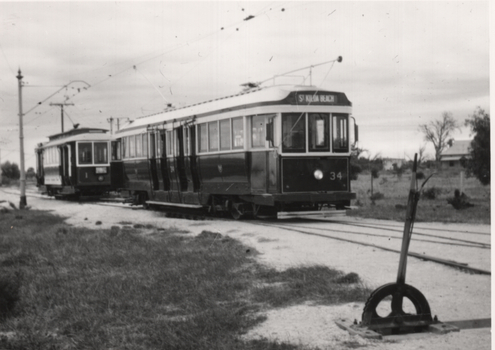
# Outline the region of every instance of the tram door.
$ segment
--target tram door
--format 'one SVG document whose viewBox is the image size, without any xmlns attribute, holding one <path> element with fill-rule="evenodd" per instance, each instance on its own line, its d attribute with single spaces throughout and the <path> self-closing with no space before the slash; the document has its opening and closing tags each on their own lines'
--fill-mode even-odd
<svg viewBox="0 0 495 350">
<path fill-rule="evenodd" d="M 166 132 L 167 163 L 167 167 L 169 176 L 170 184 L 170 201 L 173 202 L 178 203 L 182 202 L 181 198 L 179 176 L 178 172 L 177 159 L 177 155 L 178 153 L 176 129 L 175 129 Z"/>
<path fill-rule="evenodd" d="M 63 184 L 67 185 L 71 185 L 71 167 L 70 158 L 71 160 L 70 153 L 70 146 L 66 145 L 62 147 L 62 151 L 63 169 Z"/>
<path fill-rule="evenodd" d="M 177 142 L 176 153 L 175 157 L 176 161 L 176 167 L 178 171 L 178 176 L 180 191 L 185 193 L 188 189 L 188 179 L 186 174 L 185 155 L 186 151 L 185 147 L 187 144 L 186 140 L 188 139 L 188 133 L 186 133 L 187 128 L 180 126 L 175 130 Z"/>
<path fill-rule="evenodd" d="M 69 153 L 68 149 L 66 145 L 62 146 L 59 146 L 60 159 L 59 172 L 60 176 L 61 174 L 62 184 L 63 186 L 70 185 L 69 173 L 70 173 L 69 157 Z"/>
<path fill-rule="evenodd" d="M 151 183 L 151 187 L 152 191 L 156 191 L 159 190 L 159 185 L 157 169 L 158 169 L 157 165 L 156 152 L 156 136 L 154 132 L 151 132 L 148 134 L 149 138 L 149 151 L 148 156 L 150 176 Z"/>
<path fill-rule="evenodd" d="M 43 149 L 37 149 L 36 152 L 36 163 L 37 167 L 36 171 L 37 185 L 39 186 L 44 185 L 44 178 L 43 159 Z"/>
<path fill-rule="evenodd" d="M 157 155 L 159 158 L 159 163 L 157 167 L 159 175 L 160 189 L 166 191 L 170 191 L 170 178 L 167 163 L 167 157 L 168 147 L 166 147 L 167 143 L 166 134 L 165 130 L 160 130 L 158 134 L 159 139 L 158 146 L 158 151 Z"/>
<path fill-rule="evenodd" d="M 190 138 L 189 147 L 189 164 L 192 178 L 193 188 L 193 192 L 199 192 L 200 185 L 200 181 L 199 170 L 197 163 L 196 148 L 196 135 L 195 130 L 196 130 L 195 126 L 190 126 L 189 129 Z"/>
</svg>

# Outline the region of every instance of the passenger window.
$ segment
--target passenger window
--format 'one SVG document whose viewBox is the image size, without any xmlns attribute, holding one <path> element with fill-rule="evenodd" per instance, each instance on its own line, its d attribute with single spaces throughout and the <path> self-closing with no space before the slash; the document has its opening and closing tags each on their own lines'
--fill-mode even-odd
<svg viewBox="0 0 495 350">
<path fill-rule="evenodd" d="M 121 147 L 122 139 L 115 140 L 117 141 L 112 142 L 112 160 L 121 160 L 122 158 Z"/>
<path fill-rule="evenodd" d="M 105 142 L 95 142 L 94 145 L 94 151 L 95 157 L 94 164 L 107 164 L 108 162 L 108 144 Z"/>
<path fill-rule="evenodd" d="M 189 133 L 189 127 L 184 127 L 184 153 L 185 155 L 189 155 L 189 146 L 190 142 Z"/>
<path fill-rule="evenodd" d="M 157 132 L 156 134 L 155 132 L 154 138 L 156 141 L 155 148 L 156 146 L 156 157 L 159 158 L 161 157 L 163 146 L 162 147 L 162 142 L 163 142 L 161 133 Z"/>
<path fill-rule="evenodd" d="M 171 131 L 167 131 L 166 134 L 166 141 L 165 139 L 166 145 L 166 152 L 167 156 L 172 155 L 172 133 Z"/>
<path fill-rule="evenodd" d="M 308 115 L 309 133 L 309 152 L 315 152 L 328 151 L 330 150 L 329 135 L 329 114 L 322 114 L 312 113 Z"/>
<path fill-rule="evenodd" d="M 136 152 L 135 156 L 137 157 L 141 157 L 142 155 L 142 139 L 141 135 L 136 135 Z"/>
<path fill-rule="evenodd" d="M 127 137 L 123 137 L 122 140 L 122 155 L 123 159 L 127 158 L 129 153 L 128 146 L 128 139 Z"/>
<path fill-rule="evenodd" d="M 332 145 L 333 147 L 333 152 L 348 152 L 348 131 L 347 124 L 348 120 L 347 116 L 341 115 L 334 115 L 332 119 L 332 129 L 333 129 L 332 133 L 333 141 Z"/>
<path fill-rule="evenodd" d="M 265 147 L 265 116 L 263 115 L 252 116 L 252 120 L 251 127 L 252 131 L 251 136 L 251 146 L 254 148 L 258 148 Z"/>
<path fill-rule="evenodd" d="M 218 123 L 220 123 L 220 149 L 223 150 L 230 150 L 231 145 L 231 141 L 230 136 L 231 138 L 230 125 L 230 119 L 225 119 L 227 120 L 222 120 Z"/>
<path fill-rule="evenodd" d="M 306 132 L 305 113 L 283 113 L 282 116 L 282 148 L 283 152 L 305 152 L 305 145 L 306 143 L 305 138 Z"/>
<path fill-rule="evenodd" d="M 136 155 L 136 149 L 135 136 L 133 135 L 134 136 L 129 136 L 129 156 L 130 158 L 134 158 Z"/>
<path fill-rule="evenodd" d="M 208 124 L 204 123 L 198 125 L 198 136 L 199 134 L 198 141 L 199 145 L 198 146 L 199 153 L 207 152 L 208 151 L 207 134 L 207 125 Z"/>
<path fill-rule="evenodd" d="M 209 146 L 208 150 L 211 151 L 218 151 L 218 125 L 217 121 L 213 121 L 215 122 L 209 122 L 208 125 L 208 142 Z"/>
<path fill-rule="evenodd" d="M 232 131 L 233 145 L 233 149 L 242 149 L 244 146 L 244 135 L 243 124 L 243 120 L 242 116 L 237 118 L 233 118 L 232 121 Z"/>
<path fill-rule="evenodd" d="M 88 142 L 84 142 L 86 143 L 79 143 L 78 146 L 78 152 L 79 164 L 92 164 L 92 143 Z"/>
<path fill-rule="evenodd" d="M 147 134 L 143 134 L 142 137 L 142 151 L 141 156 L 147 157 L 148 155 L 148 139 Z"/>
</svg>

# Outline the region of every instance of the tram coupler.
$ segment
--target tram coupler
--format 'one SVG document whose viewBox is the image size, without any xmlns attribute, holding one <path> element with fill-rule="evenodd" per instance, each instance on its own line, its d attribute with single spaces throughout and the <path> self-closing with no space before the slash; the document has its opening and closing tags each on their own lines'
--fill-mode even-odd
<svg viewBox="0 0 495 350">
<path fill-rule="evenodd" d="M 383 285 L 372 292 L 365 304 L 360 323 L 347 324 L 343 321 L 337 322 L 337 326 L 368 338 L 379 338 L 383 335 L 415 333 L 429 331 L 435 331 L 436 328 L 431 326 L 439 323 L 437 317 L 432 317 L 430 307 L 426 298 L 419 290 L 405 283 L 408 251 L 413 229 L 417 206 L 422 188 L 431 176 L 426 179 L 418 191 L 416 180 L 417 164 L 417 154 L 415 154 L 411 179 L 411 184 L 409 193 L 399 266 L 396 282 Z M 414 313 L 410 313 L 413 309 L 404 311 L 403 306 L 404 299 L 408 299 L 414 307 Z M 439 329 L 446 329 L 445 325 Z"/>
</svg>

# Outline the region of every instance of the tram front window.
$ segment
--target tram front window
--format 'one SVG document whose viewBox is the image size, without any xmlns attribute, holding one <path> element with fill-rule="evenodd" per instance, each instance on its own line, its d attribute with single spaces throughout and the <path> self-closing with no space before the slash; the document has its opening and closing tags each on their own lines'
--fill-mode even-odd
<svg viewBox="0 0 495 350">
<path fill-rule="evenodd" d="M 92 143 L 88 142 L 83 142 L 85 143 L 79 143 L 78 146 L 78 154 L 79 164 L 92 164 Z"/>
<path fill-rule="evenodd" d="M 333 142 L 333 152 L 348 152 L 348 129 L 347 125 L 348 121 L 348 117 L 345 115 L 333 115 L 332 130 L 333 130 L 332 134 Z"/>
<path fill-rule="evenodd" d="M 95 159 L 94 164 L 107 164 L 108 162 L 108 144 L 105 142 L 95 142 L 94 147 L 95 155 Z"/>
<path fill-rule="evenodd" d="M 317 152 L 328 151 L 330 150 L 329 137 L 329 114 L 310 113 L 308 117 L 309 123 L 309 152 Z"/>
<path fill-rule="evenodd" d="M 283 152 L 305 152 L 306 136 L 306 132 L 305 127 L 306 123 L 305 118 L 305 113 L 283 113 L 282 116 L 282 146 Z"/>
</svg>

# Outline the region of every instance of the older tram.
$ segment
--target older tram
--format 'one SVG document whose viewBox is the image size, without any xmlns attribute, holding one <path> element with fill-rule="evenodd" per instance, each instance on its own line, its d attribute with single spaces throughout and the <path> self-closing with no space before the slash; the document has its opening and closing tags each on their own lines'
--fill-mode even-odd
<svg viewBox="0 0 495 350">
<path fill-rule="evenodd" d="M 92 128 L 78 128 L 50 136 L 48 142 L 39 144 L 36 149 L 37 185 L 40 191 L 51 196 L 60 197 L 100 196 L 111 189 L 110 158 L 109 160 L 111 140 L 107 130 Z"/>
<path fill-rule="evenodd" d="M 172 206 L 186 208 L 205 208 L 214 212 L 230 212 L 235 219 L 247 214 L 286 217 L 304 212 L 309 215 L 320 213 L 342 212 L 356 196 L 351 190 L 349 172 L 350 150 L 350 123 L 352 104 L 344 93 L 324 90 L 311 86 L 286 86 L 256 87 L 238 94 L 181 108 L 170 108 L 160 113 L 137 119 L 116 132 L 112 168 L 120 182 L 115 184 L 139 203 L 148 206 Z"/>
</svg>

